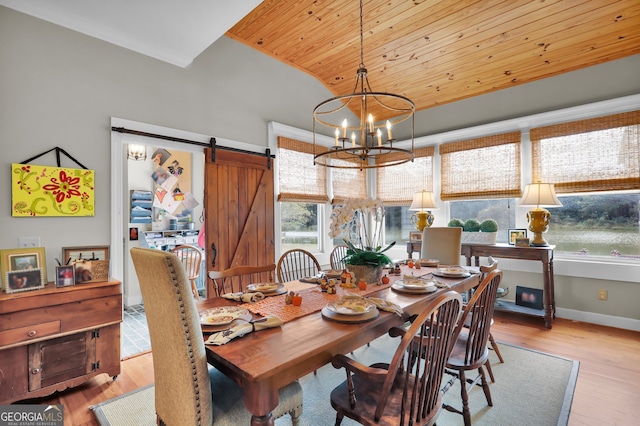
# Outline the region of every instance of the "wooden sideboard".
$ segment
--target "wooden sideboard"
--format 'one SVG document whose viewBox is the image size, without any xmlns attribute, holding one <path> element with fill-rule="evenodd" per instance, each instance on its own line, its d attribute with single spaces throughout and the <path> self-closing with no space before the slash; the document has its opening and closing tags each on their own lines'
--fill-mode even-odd
<svg viewBox="0 0 640 426">
<path fill-rule="evenodd" d="M 44 396 L 81 384 L 99 374 L 106 373 L 115 378 L 120 374 L 120 324 L 122 320 L 122 293 L 120 281 L 111 280 L 107 282 L 78 284 L 74 286 L 58 288 L 50 282 L 43 289 L 14 293 L 0 293 L 0 404 L 7 404 L 20 400 Z"/>
<path fill-rule="evenodd" d="M 555 304 L 554 285 L 553 259 L 555 246 L 537 247 L 517 247 L 513 245 L 505 244 L 483 245 L 485 244 L 467 244 L 463 243 L 461 246 L 461 253 L 466 259 L 466 265 L 471 266 L 473 257 L 475 266 L 479 266 L 480 257 L 508 258 L 513 259 L 538 261 L 542 263 L 544 310 L 541 312 L 538 310 L 516 305 L 512 302 L 504 301 L 496 305 L 496 310 L 505 310 L 543 317 L 547 328 L 551 328 L 556 312 Z M 407 247 L 408 257 L 412 257 L 413 252 L 420 252 L 421 248 L 421 242 L 408 242 Z"/>
</svg>

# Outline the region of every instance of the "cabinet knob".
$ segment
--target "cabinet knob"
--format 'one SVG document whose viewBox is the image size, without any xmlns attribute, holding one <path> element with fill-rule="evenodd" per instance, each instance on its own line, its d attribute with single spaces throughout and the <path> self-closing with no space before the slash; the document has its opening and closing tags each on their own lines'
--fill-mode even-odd
<svg viewBox="0 0 640 426">
<path fill-rule="evenodd" d="M 36 330 L 31 330 L 27 333 L 29 337 L 33 337 L 36 336 L 37 332 Z"/>
<path fill-rule="evenodd" d="M 31 370 L 31 374 L 35 375 L 39 373 L 42 370 L 39 368 L 34 368 Z"/>
</svg>

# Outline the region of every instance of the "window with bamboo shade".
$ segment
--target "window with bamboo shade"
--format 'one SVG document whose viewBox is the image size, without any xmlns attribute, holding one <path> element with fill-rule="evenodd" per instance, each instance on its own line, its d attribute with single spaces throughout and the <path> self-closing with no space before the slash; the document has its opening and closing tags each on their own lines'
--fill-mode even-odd
<svg viewBox="0 0 640 426">
<path fill-rule="evenodd" d="M 556 193 L 574 193 L 640 189 L 640 110 L 624 113 L 531 129 L 530 136 L 532 147 L 532 181 L 550 182 L 554 184 Z"/>
<path fill-rule="evenodd" d="M 284 137 L 278 137 L 279 186 L 278 201 L 285 202 L 301 202 L 322 204 L 328 202 L 326 175 L 326 167 L 313 167 L 314 148 L 313 144 L 308 143 Z"/>
<path fill-rule="evenodd" d="M 521 196 L 521 162 L 520 158 L 521 142 L 521 132 L 514 132 L 443 144 L 439 146 L 441 161 L 441 197 L 442 201 L 454 200 L 487 199 L 504 198 L 517 198 Z"/>
<path fill-rule="evenodd" d="M 376 177 L 377 181 L 376 189 L 377 193 L 377 198 L 381 199 L 386 206 L 407 206 L 411 204 L 414 194 L 422 190 L 433 191 L 433 172 L 435 147 L 430 147 L 418 148 L 414 150 L 414 160 L 400 165 L 376 169 L 377 175 Z"/>
<path fill-rule="evenodd" d="M 340 204 L 343 200 L 351 198 L 360 199 L 367 199 L 366 174 L 366 170 L 338 168 L 331 168 L 331 180 L 333 195 L 332 204 Z M 344 160 L 331 159 L 332 162 L 344 162 Z"/>
</svg>

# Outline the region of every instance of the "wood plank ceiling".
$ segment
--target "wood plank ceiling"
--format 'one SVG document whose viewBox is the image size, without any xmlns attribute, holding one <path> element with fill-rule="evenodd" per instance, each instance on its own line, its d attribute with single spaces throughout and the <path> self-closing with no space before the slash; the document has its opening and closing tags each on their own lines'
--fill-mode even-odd
<svg viewBox="0 0 640 426">
<path fill-rule="evenodd" d="M 640 0 L 364 0 L 364 60 L 372 90 L 404 95 L 414 101 L 417 111 L 507 88 L 640 53 Z M 307 73 L 315 77 L 337 96 L 353 92 L 357 70 L 360 60 L 359 4 L 356 0 L 266 0 L 228 31 L 226 35 Z"/>
</svg>

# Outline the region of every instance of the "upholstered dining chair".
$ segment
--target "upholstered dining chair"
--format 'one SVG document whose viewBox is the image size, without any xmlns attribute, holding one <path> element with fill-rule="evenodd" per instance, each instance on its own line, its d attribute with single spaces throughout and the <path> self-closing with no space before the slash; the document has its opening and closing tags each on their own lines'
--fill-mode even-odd
<svg viewBox="0 0 640 426">
<path fill-rule="evenodd" d="M 191 284 L 191 289 L 194 297 L 198 300 L 200 300 L 199 294 L 197 288 L 196 281 L 199 275 L 202 264 L 202 253 L 199 248 L 191 245 L 179 245 L 171 250 L 178 258 L 184 267 L 187 277 Z"/>
<path fill-rule="evenodd" d="M 243 390 L 233 381 L 216 369 L 207 364 L 205 345 L 195 301 L 192 296 L 187 276 L 178 258 L 173 253 L 150 249 L 135 247 L 130 252 L 142 292 L 151 342 L 155 384 L 155 407 L 158 425 L 207 425 L 224 426 L 247 425 L 251 420 L 251 415 L 244 406 Z M 302 390 L 297 380 L 279 390 L 279 404 L 271 414 L 276 418 L 290 413 L 293 424 L 297 426 L 302 410 Z"/>
<path fill-rule="evenodd" d="M 424 227 L 422 235 L 421 259 L 438 259 L 440 265 L 460 265 L 461 245 L 462 228 L 456 227 Z"/>
<path fill-rule="evenodd" d="M 230 292 L 242 292 L 246 290 L 246 286 L 252 283 L 263 282 L 275 282 L 274 272 L 276 268 L 276 263 L 263 266 L 238 266 L 226 269 L 222 271 L 209 271 L 208 275 L 214 285 L 212 286 L 216 296 L 219 297 L 223 294 Z M 207 294 L 213 294 L 208 286 Z"/>
<path fill-rule="evenodd" d="M 347 253 L 348 246 L 345 244 L 339 244 L 334 247 L 330 254 L 330 265 L 332 270 L 342 270 L 346 268 L 346 262 L 343 260 Z"/>
<path fill-rule="evenodd" d="M 496 297 L 496 292 L 502 279 L 502 270 L 495 269 L 486 275 L 474 292 L 471 298 L 464 308 L 463 313 L 457 325 L 457 338 L 446 364 L 446 372 L 453 376 L 442 389 L 443 394 L 449 390 L 456 380 L 460 380 L 462 409 L 459 409 L 447 404 L 443 405 L 446 410 L 463 415 L 465 426 L 471 425 L 471 418 L 468 400 L 468 391 L 476 385 L 481 386 L 489 406 L 493 406 L 490 390 L 483 367 L 490 369 L 490 362 L 488 356 L 489 351 L 487 345 Z M 466 378 L 466 372 L 477 369 L 478 373 L 474 378 Z"/>
<path fill-rule="evenodd" d="M 332 360 L 332 365 L 336 368 L 346 368 L 347 380 L 335 388 L 330 395 L 331 406 L 337 411 L 335 426 L 340 425 L 345 416 L 365 425 L 403 426 L 408 425 L 433 425 L 442 408 L 442 395 L 440 390 L 446 362 L 455 337 L 456 321 L 459 315 L 462 303 L 461 297 L 456 291 L 449 291 L 434 298 L 408 328 L 392 328 L 388 333 L 393 337 L 402 337 L 390 363 L 377 363 L 367 367 L 353 359 L 343 355 L 335 355 Z M 425 354 L 425 362 L 416 362 L 417 353 Z"/>
<path fill-rule="evenodd" d="M 277 265 L 277 273 L 278 281 L 282 283 L 316 275 L 320 272 L 321 269 L 318 260 L 308 251 L 301 249 L 292 249 L 285 252 L 280 258 Z"/>
</svg>

